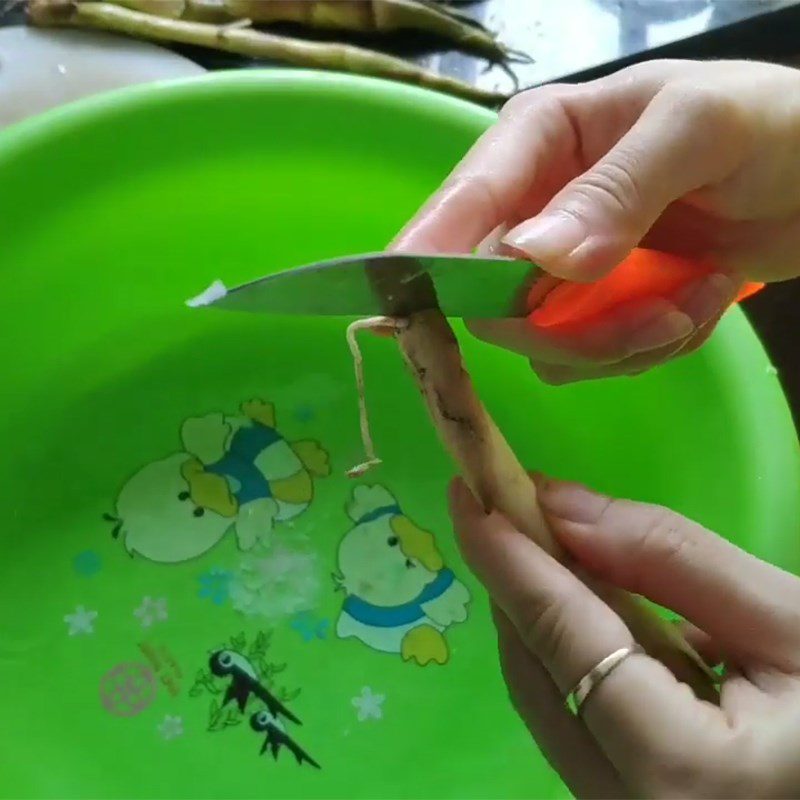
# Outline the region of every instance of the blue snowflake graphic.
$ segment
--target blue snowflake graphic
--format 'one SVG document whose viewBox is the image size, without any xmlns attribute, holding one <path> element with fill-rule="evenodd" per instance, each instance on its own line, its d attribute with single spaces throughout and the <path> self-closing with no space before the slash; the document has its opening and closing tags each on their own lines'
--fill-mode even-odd
<svg viewBox="0 0 800 800">
<path fill-rule="evenodd" d="M 72 559 L 72 567 L 76 573 L 85 577 L 91 577 L 99 572 L 102 567 L 102 560 L 98 553 L 92 550 L 87 550 L 79 553 Z"/>
<path fill-rule="evenodd" d="M 211 570 L 198 576 L 198 581 L 200 585 L 198 592 L 198 596 L 203 599 L 210 599 L 215 605 L 220 606 L 224 604 L 228 598 L 231 578 L 231 573 L 220 568 L 212 568 Z"/>
<path fill-rule="evenodd" d="M 301 635 L 304 642 L 310 642 L 316 639 L 326 639 L 329 627 L 329 620 L 325 618 L 320 619 L 315 617 L 313 613 L 309 612 L 301 612 L 293 617 L 290 623 L 290 627 Z"/>
</svg>

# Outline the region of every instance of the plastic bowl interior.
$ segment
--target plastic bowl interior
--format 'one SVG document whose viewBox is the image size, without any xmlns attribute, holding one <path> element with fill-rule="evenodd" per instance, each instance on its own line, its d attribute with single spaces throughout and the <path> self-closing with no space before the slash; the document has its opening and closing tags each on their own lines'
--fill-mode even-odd
<svg viewBox="0 0 800 800">
<path fill-rule="evenodd" d="M 3 559 L 0 568 L 0 682 L 6 723 L 0 727 L 3 796 L 12 797 L 451 797 L 556 797 L 568 795 L 510 709 L 500 679 L 487 601 L 456 553 L 443 496 L 451 470 L 391 340 L 364 337 L 367 387 L 383 467 L 354 483 L 343 472 L 361 457 L 351 360 L 344 339 L 345 319 L 271 318 L 186 309 L 183 301 L 219 277 L 230 285 L 309 260 L 381 248 L 494 117 L 471 105 L 400 85 L 325 74 L 272 71 L 229 74 L 122 91 L 51 112 L 0 135 L 1 340 L 4 344 L 0 426 Z M 666 503 L 784 566 L 797 567 L 798 465 L 795 434 L 779 384 L 752 330 L 737 309 L 700 353 L 643 377 L 552 389 L 539 384 L 524 361 L 462 336 L 466 357 L 483 397 L 528 465 L 620 495 Z"/>
</svg>

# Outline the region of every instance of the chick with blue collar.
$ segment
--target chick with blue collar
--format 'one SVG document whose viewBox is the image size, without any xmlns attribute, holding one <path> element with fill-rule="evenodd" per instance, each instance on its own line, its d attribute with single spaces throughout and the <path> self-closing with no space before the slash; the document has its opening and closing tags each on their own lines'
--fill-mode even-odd
<svg viewBox="0 0 800 800">
<path fill-rule="evenodd" d="M 242 402 L 238 413 L 229 415 L 218 412 L 187 419 L 181 427 L 181 451 L 144 466 L 127 481 L 117 498 L 114 535 L 121 539 L 128 553 L 163 563 L 175 563 L 197 557 L 211 548 L 232 528 L 240 550 L 247 551 L 268 537 L 276 523 L 289 521 L 308 509 L 314 497 L 314 479 L 330 474 L 328 453 L 314 440 L 287 441 L 277 428 L 273 404 L 258 399 Z"/>
<path fill-rule="evenodd" d="M 356 638 L 371 648 L 382 652 L 398 654 L 404 659 L 424 666 L 431 663 L 445 664 L 449 658 L 446 629 L 466 619 L 469 596 L 467 589 L 446 566 L 432 534 L 420 528 L 404 514 L 392 494 L 382 486 L 357 486 L 346 510 L 353 524 L 339 545 L 337 582 L 346 595 L 335 631 L 340 638 Z"/>
</svg>

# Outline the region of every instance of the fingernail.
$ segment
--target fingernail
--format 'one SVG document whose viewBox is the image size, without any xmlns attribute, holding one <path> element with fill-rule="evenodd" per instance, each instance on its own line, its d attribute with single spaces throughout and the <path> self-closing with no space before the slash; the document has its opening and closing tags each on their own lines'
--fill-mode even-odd
<svg viewBox="0 0 800 800">
<path fill-rule="evenodd" d="M 504 235 L 508 232 L 509 228 L 508 224 L 503 223 L 496 228 L 483 240 L 479 244 L 476 249 L 476 254 L 484 256 L 493 256 L 498 255 L 502 247 L 502 240 Z"/>
<path fill-rule="evenodd" d="M 630 355 L 645 352 L 669 345 L 687 337 L 695 331 L 694 321 L 686 314 L 677 310 L 661 314 L 635 331 L 630 340 Z"/>
<path fill-rule="evenodd" d="M 574 217 L 558 212 L 552 212 L 545 215 L 540 215 L 524 222 L 514 228 L 502 238 L 503 243 L 523 252 L 535 260 L 546 262 L 567 256 L 581 244 L 588 236 L 584 224 Z"/>
<path fill-rule="evenodd" d="M 677 300 L 676 304 L 691 318 L 694 323 L 695 327 L 701 327 L 719 315 L 734 298 L 737 288 L 736 282 L 730 277 L 723 273 L 714 273 L 691 284 Z"/>
<path fill-rule="evenodd" d="M 546 514 L 570 522 L 585 524 L 595 522 L 607 507 L 609 502 L 607 498 L 593 492 L 581 485 L 573 483 L 565 483 L 550 480 L 541 486 L 539 492 L 540 503 Z"/>
</svg>

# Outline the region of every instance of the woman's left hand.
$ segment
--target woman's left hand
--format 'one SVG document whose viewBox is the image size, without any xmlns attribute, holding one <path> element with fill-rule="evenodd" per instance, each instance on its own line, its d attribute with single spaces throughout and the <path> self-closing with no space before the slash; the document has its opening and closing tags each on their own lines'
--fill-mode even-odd
<svg viewBox="0 0 800 800">
<path fill-rule="evenodd" d="M 464 556 L 493 599 L 502 667 L 513 703 L 546 757 L 577 797 L 787 798 L 800 796 L 800 579 L 748 554 L 691 521 L 662 508 L 606 498 L 569 483 L 540 482 L 539 500 L 555 536 L 581 567 L 606 582 L 648 598 L 683 615 L 687 637 L 709 663 L 726 663 L 719 707 L 698 699 L 661 664 L 643 653 L 633 653 L 590 692 L 577 718 L 566 709 L 563 699 L 579 680 L 607 656 L 634 643 L 623 621 L 580 580 L 497 514 L 486 515 L 463 484 L 456 480 L 451 491 L 451 511 Z"/>
</svg>

